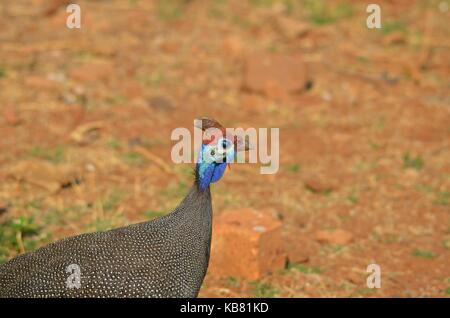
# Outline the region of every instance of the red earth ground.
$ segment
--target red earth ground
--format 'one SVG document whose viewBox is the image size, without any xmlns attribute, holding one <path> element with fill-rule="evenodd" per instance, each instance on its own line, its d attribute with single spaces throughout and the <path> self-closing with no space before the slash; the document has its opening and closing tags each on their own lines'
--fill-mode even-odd
<svg viewBox="0 0 450 318">
<path fill-rule="evenodd" d="M 82 29 L 67 29 L 64 1 L 25 0 L 0 2 L 0 261 L 69 235 L 121 226 L 162 215 L 176 206 L 192 182 L 192 164 L 172 164 L 170 132 L 178 126 L 192 129 L 195 116 L 215 117 L 228 127 L 276 127 L 280 129 L 280 169 L 275 175 L 261 175 L 258 164 L 236 164 L 212 190 L 215 216 L 230 208 L 254 207 L 280 218 L 290 266 L 252 281 L 208 273 L 200 297 L 448 297 L 450 293 L 450 37 L 448 1 L 378 1 L 382 10 L 382 30 L 366 28 L 368 2 L 269 0 L 237 1 L 137 1 L 78 1 L 82 11 Z M 366 266 L 372 262 L 382 266 L 382 289 L 367 289 Z M 332 233 L 339 233 L 337 238 L 320 239 Z"/>
</svg>

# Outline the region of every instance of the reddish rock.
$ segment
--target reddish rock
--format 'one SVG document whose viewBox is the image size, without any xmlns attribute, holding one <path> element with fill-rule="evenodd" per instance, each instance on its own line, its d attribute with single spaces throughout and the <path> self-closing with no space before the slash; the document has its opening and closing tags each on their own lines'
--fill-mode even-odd
<svg viewBox="0 0 450 318">
<path fill-rule="evenodd" d="M 315 234 L 315 239 L 319 242 L 323 243 L 336 244 L 346 244 L 350 243 L 353 239 L 353 235 L 349 232 L 341 229 L 337 229 L 332 231 L 324 230 L 317 231 Z"/>
<path fill-rule="evenodd" d="M 406 38 L 404 33 L 400 31 L 396 32 L 394 32 L 386 36 L 385 36 L 383 40 L 384 44 L 402 44 L 406 43 Z"/>
<path fill-rule="evenodd" d="M 274 25 L 277 31 L 281 33 L 284 36 L 289 39 L 294 39 L 298 37 L 302 37 L 306 35 L 311 29 L 310 25 L 295 19 L 281 15 L 276 18 Z"/>
<path fill-rule="evenodd" d="M 136 98 L 142 98 L 144 95 L 144 91 L 141 85 L 135 81 L 126 81 L 128 82 L 124 83 L 122 90 L 123 91 L 123 95 L 131 99 Z"/>
<path fill-rule="evenodd" d="M 258 112 L 266 108 L 267 104 L 266 100 L 261 96 L 257 94 L 243 94 L 241 100 L 241 104 L 244 109 L 253 112 Z"/>
<path fill-rule="evenodd" d="M 253 280 L 261 278 L 264 275 L 278 270 L 284 268 L 286 257 L 284 249 L 282 234 L 282 224 L 277 220 L 259 211 L 247 208 L 248 209 L 239 209 L 225 212 L 214 220 L 211 256 L 210 261 L 209 269 L 212 274 L 225 277 L 238 277 Z"/>
<path fill-rule="evenodd" d="M 364 273 L 359 273 L 355 271 L 346 271 L 346 279 L 350 282 L 354 284 L 358 284 L 358 285 L 365 282 L 366 280 Z"/>
<path fill-rule="evenodd" d="M 317 176 L 308 176 L 304 178 L 304 183 L 307 189 L 311 190 L 313 192 L 320 193 L 324 193 L 329 192 L 335 189 L 337 187 L 323 177 Z"/>
<path fill-rule="evenodd" d="M 262 93 L 270 97 L 273 97 L 277 94 L 296 93 L 304 90 L 308 80 L 305 66 L 300 56 L 292 56 L 276 54 L 261 54 L 249 56 L 245 63 L 244 84 L 244 88 L 252 91 Z"/>
<path fill-rule="evenodd" d="M 24 84 L 29 88 L 38 90 L 42 91 L 43 90 L 52 91 L 57 90 L 59 86 L 58 82 L 49 79 L 41 76 L 32 75 L 30 76 L 25 77 Z"/>
<path fill-rule="evenodd" d="M 152 96 L 149 100 L 149 104 L 152 108 L 156 110 L 170 111 L 176 108 L 173 101 L 169 97 L 162 95 L 155 95 L 157 96 Z"/>
<path fill-rule="evenodd" d="M 288 235 L 284 236 L 285 247 L 287 254 L 288 259 L 290 263 L 304 263 L 308 261 L 312 255 L 315 255 L 319 246 L 309 235 L 304 234 L 297 231 L 291 230 Z"/>
<path fill-rule="evenodd" d="M 3 115 L 5 120 L 8 125 L 14 126 L 20 124 L 21 121 L 17 112 L 16 109 L 15 109 L 11 107 L 8 107 L 4 110 Z"/>
<path fill-rule="evenodd" d="M 81 145 L 85 145 L 90 143 L 99 138 L 99 131 L 105 127 L 104 123 L 100 121 L 92 121 L 94 122 L 85 123 L 80 125 L 70 134 L 70 138 L 77 143 Z"/>
<path fill-rule="evenodd" d="M 73 69 L 70 73 L 70 77 L 75 80 L 83 83 L 88 82 L 105 81 L 111 77 L 114 72 L 114 68 L 112 64 L 107 62 L 101 63 L 98 62 L 94 63 L 88 63 L 77 67 Z"/>
<path fill-rule="evenodd" d="M 243 42 L 240 38 L 228 36 L 223 42 L 223 48 L 227 55 L 234 57 L 240 56 L 244 53 L 245 46 Z"/>
<path fill-rule="evenodd" d="M 162 43 L 160 48 L 161 48 L 162 51 L 168 54 L 174 54 L 178 53 L 179 49 L 179 43 L 175 42 L 171 42 L 167 41 L 163 43 Z"/>
<path fill-rule="evenodd" d="M 71 2 L 68 0 L 52 0 L 48 2 L 47 6 L 43 12 L 44 15 L 49 16 L 53 15 L 54 14 L 64 6 L 69 4 Z"/>
<path fill-rule="evenodd" d="M 63 187 L 77 182 L 81 179 L 81 175 L 78 169 L 68 164 L 54 165 L 45 161 L 35 159 L 31 160 L 27 160 L 19 162 L 8 169 L 8 175 L 14 179 L 26 182 L 32 185 L 35 185 L 47 190 L 51 193 L 55 193 Z"/>
</svg>

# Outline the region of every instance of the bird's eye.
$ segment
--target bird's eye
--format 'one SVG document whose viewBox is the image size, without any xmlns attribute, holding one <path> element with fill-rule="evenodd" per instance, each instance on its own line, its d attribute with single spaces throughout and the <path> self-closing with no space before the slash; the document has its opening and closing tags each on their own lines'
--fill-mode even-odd
<svg viewBox="0 0 450 318">
<path fill-rule="evenodd" d="M 224 139 L 223 141 L 222 139 L 222 148 L 226 149 L 227 147 L 228 149 L 229 143 L 228 141 Z"/>
</svg>

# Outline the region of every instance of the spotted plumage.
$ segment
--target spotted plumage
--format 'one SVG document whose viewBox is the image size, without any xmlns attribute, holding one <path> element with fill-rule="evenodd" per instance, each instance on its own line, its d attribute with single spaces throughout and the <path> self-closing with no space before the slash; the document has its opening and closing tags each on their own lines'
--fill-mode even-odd
<svg viewBox="0 0 450 318">
<path fill-rule="evenodd" d="M 208 266 L 210 250 L 212 221 L 212 210 L 210 184 L 219 180 L 223 174 L 228 161 L 234 156 L 236 147 L 229 147 L 234 142 L 221 139 L 220 143 L 203 144 L 200 156 L 201 160 L 196 164 L 195 182 L 186 196 L 176 209 L 167 215 L 157 219 L 103 232 L 90 233 L 64 239 L 28 253 L 19 256 L 0 266 L 0 297 L 197 297 Z M 212 125 L 221 126 L 216 122 L 204 118 L 204 130 Z M 74 284 L 72 268 L 78 268 L 79 284 Z"/>
<path fill-rule="evenodd" d="M 212 211 L 210 189 L 200 192 L 195 184 L 180 205 L 171 213 L 153 221 L 136 224 L 104 232 L 90 233 L 64 239 L 29 253 L 19 256 L 0 266 L 0 297 L 196 297 L 201 286 L 208 265 L 211 234 Z M 71 274 L 66 272 L 67 267 L 72 264 L 79 265 L 81 277 L 80 288 L 67 288 L 67 282 Z"/>
</svg>

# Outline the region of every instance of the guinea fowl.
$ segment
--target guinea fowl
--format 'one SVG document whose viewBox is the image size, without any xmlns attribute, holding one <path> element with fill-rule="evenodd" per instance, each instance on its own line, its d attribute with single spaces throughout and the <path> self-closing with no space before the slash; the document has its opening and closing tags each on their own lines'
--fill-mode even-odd
<svg viewBox="0 0 450 318">
<path fill-rule="evenodd" d="M 222 176 L 228 163 L 233 159 L 238 151 L 248 149 L 248 145 L 236 136 L 229 138 L 212 136 L 210 140 L 203 142 L 200 151 L 195 170 L 195 182 L 184 199 L 171 213 L 153 220 L 107 231 L 90 233 L 63 239 L 31 252 L 20 255 L 0 266 L 0 297 L 197 297 L 209 263 L 212 223 L 212 210 L 210 184 L 219 180 Z M 199 122 L 204 131 L 209 128 L 216 128 L 223 132 L 224 128 L 215 120 L 203 119 Z M 71 274 L 71 265 L 79 268 L 79 284 L 67 285 L 68 279 Z"/>
</svg>

